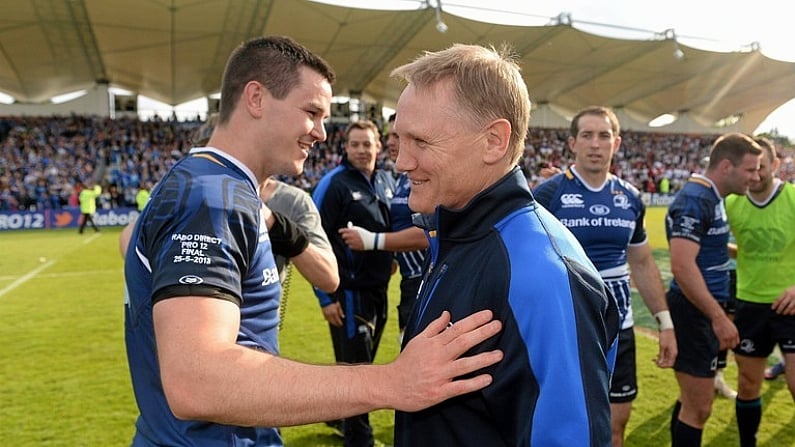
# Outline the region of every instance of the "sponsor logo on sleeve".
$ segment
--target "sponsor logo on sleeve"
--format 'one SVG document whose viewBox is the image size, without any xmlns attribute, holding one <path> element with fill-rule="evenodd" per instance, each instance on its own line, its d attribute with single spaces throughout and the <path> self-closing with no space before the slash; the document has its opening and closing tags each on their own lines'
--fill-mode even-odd
<svg viewBox="0 0 795 447">
<path fill-rule="evenodd" d="M 203 283 L 203 279 L 197 276 L 193 275 L 186 275 L 184 276 L 183 276 L 178 280 L 180 284 L 191 285 L 196 285 L 201 284 Z"/>
</svg>

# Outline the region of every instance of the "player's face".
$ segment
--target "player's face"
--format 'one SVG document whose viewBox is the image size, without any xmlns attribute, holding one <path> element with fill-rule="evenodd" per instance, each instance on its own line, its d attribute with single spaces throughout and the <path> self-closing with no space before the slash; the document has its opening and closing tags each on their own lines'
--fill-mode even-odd
<svg viewBox="0 0 795 447">
<path fill-rule="evenodd" d="M 381 146 L 380 142 L 372 130 L 368 129 L 361 129 L 353 128 L 349 133 L 345 146 L 348 159 L 352 166 L 364 174 L 369 178 L 373 174 L 378 153 L 380 152 Z"/>
<path fill-rule="evenodd" d="M 263 137 L 262 147 L 268 154 L 271 160 L 267 160 L 269 174 L 299 175 L 303 170 L 303 165 L 313 145 L 327 138 L 323 122 L 329 115 L 332 92 L 330 84 L 324 76 L 307 67 L 300 67 L 299 72 L 299 82 L 284 99 L 278 100 L 266 94 L 263 110 L 264 122 L 268 132 Z"/>
<path fill-rule="evenodd" d="M 575 154 L 575 165 L 579 171 L 594 173 L 605 173 L 609 171 L 612 159 L 621 142 L 620 136 L 614 134 L 609 119 L 605 116 L 586 114 L 579 118 L 577 137 L 568 137 L 569 149 Z"/>
<path fill-rule="evenodd" d="M 759 177 L 760 155 L 746 154 L 737 166 L 731 166 L 726 177 L 727 193 L 742 194 L 746 194 L 752 182 L 759 182 Z"/>
<path fill-rule="evenodd" d="M 394 122 L 390 126 L 389 131 L 387 135 L 387 147 L 389 156 L 392 161 L 396 161 L 398 156 L 399 150 L 399 138 L 397 134 L 394 129 Z"/>
<path fill-rule="evenodd" d="M 760 166 L 758 171 L 759 181 L 752 180 L 749 186 L 749 191 L 753 193 L 762 193 L 768 191 L 772 184 L 774 179 L 776 170 L 778 167 L 778 160 L 771 161 L 766 152 L 763 152 L 760 158 Z"/>
<path fill-rule="evenodd" d="M 395 128 L 399 137 L 399 151 L 396 167 L 399 171 L 406 172 L 411 182 L 411 189 L 408 206 L 417 213 L 432 213 L 439 204 L 452 209 L 462 209 L 474 196 L 489 184 L 488 170 L 483 161 L 486 145 L 483 131 L 463 117 L 454 95 L 452 81 L 441 81 L 429 87 L 417 89 L 412 83 L 405 89 L 398 101 Z"/>
</svg>

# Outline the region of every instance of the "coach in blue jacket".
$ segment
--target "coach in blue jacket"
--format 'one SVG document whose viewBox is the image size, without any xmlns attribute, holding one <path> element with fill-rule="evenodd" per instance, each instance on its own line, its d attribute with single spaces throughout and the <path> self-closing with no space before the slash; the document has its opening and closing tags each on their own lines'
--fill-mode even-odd
<svg viewBox="0 0 795 447">
<path fill-rule="evenodd" d="M 453 323 L 476 310 L 491 309 L 505 326 L 501 335 L 478 346 L 474 350 L 502 349 L 506 360 L 488 369 L 494 383 L 478 392 L 466 394 L 416 413 L 396 412 L 396 446 L 610 446 L 611 439 L 608 395 L 609 369 L 607 353 L 619 328 L 615 302 L 576 239 L 550 214 L 535 203 L 524 175 L 516 165 L 522 153 L 529 122 L 530 100 L 517 64 L 504 51 L 459 44 L 442 51 L 430 53 L 394 70 L 392 75 L 409 83 L 398 101 L 395 128 L 401 141 L 397 169 L 407 172 L 412 184 L 408 206 L 424 215 L 414 221 L 426 229 L 430 242 L 430 256 L 416 303 L 406 329 L 404 344 L 447 309 L 451 312 Z"/>
</svg>

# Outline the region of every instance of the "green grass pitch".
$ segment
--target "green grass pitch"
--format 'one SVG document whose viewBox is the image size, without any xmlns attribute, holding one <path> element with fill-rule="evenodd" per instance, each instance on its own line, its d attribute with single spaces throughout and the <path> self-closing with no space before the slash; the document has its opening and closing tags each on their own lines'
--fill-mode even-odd
<svg viewBox="0 0 795 447">
<path fill-rule="evenodd" d="M 104 227 L 101 233 L 78 235 L 76 230 L 0 232 L 0 405 L 0 444 L 19 447 L 64 446 L 125 446 L 130 444 L 137 412 L 130 385 L 123 342 L 123 283 L 122 262 L 118 250 L 118 229 Z M 670 446 L 668 431 L 671 407 L 676 397 L 677 389 L 671 370 L 658 370 L 652 363 L 657 349 L 650 330 L 639 330 L 638 353 L 640 391 L 627 432 L 627 446 Z M 293 272 L 281 337 L 282 355 L 313 363 L 332 363 L 333 356 L 327 327 L 309 287 L 298 272 Z M 759 439 L 759 446 L 795 446 L 795 409 L 784 380 L 765 383 L 763 391 L 765 409 Z M 738 445 L 733 402 L 718 397 L 704 435 L 704 445 L 715 447 Z M 342 441 L 322 423 L 282 429 L 287 446 L 340 446 Z M 386 363 L 398 353 L 395 305 L 398 299 L 398 276 L 390 284 L 391 314 L 377 359 Z M 650 208 L 647 217 L 650 239 L 664 276 L 669 276 L 664 234 L 660 235 L 664 209 Z M 393 412 L 379 411 L 370 415 L 376 438 L 387 445 L 392 443 Z M 636 310 L 637 325 L 651 327 L 650 317 L 641 304 Z M 730 383 L 736 384 L 736 366 L 731 362 L 726 374 Z"/>
</svg>

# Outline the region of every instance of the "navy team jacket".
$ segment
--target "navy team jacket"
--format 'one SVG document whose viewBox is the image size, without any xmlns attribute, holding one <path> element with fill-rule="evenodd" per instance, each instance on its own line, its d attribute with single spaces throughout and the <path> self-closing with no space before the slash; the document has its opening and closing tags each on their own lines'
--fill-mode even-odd
<svg viewBox="0 0 795 447">
<path fill-rule="evenodd" d="M 396 412 L 395 445 L 400 447 L 443 446 L 609 446 L 611 440 L 608 389 L 609 382 L 608 351 L 619 329 L 616 304 L 580 245 L 558 220 L 535 202 L 522 172 L 516 169 L 474 198 L 464 209 L 450 210 L 439 206 L 434 215 L 420 216 L 417 223 L 424 227 L 430 239 L 430 254 L 421 289 L 406 331 L 405 344 L 445 310 L 451 311 L 453 323 L 479 310 L 490 309 L 503 324 L 502 332 L 478 346 L 466 355 L 500 348 L 504 353 L 504 360 L 482 371 L 492 375 L 494 382 L 482 390 L 454 398 L 428 409 L 414 413 Z"/>
</svg>

